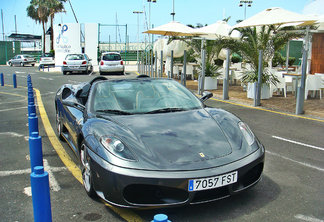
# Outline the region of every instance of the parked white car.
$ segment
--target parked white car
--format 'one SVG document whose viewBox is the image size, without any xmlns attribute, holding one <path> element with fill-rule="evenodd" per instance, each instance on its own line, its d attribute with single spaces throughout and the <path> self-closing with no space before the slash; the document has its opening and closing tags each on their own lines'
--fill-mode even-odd
<svg viewBox="0 0 324 222">
<path fill-rule="evenodd" d="M 75 72 L 90 73 L 93 71 L 93 67 L 91 61 L 92 60 L 85 54 L 68 54 L 63 62 L 62 71 L 63 75 L 65 75 L 69 72 Z"/>
<path fill-rule="evenodd" d="M 55 66 L 55 62 L 53 54 L 49 53 L 45 53 L 40 57 L 39 66 L 40 68 L 46 66 Z"/>
<path fill-rule="evenodd" d="M 101 76 L 104 73 L 119 73 L 124 74 L 125 69 L 123 60 L 122 59 L 120 53 L 114 52 L 108 52 L 102 54 L 100 63 L 99 64 L 99 72 Z"/>
</svg>

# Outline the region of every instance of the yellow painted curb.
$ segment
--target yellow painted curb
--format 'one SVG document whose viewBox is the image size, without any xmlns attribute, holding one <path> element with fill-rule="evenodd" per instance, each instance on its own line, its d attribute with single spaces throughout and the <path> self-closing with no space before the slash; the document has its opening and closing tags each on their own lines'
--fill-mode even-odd
<svg viewBox="0 0 324 222">
<path fill-rule="evenodd" d="M 41 98 L 40 92 L 39 90 L 34 88 L 34 89 L 36 93 L 38 107 L 40 115 L 41 118 L 45 129 L 45 131 L 53 147 L 64 164 L 78 181 L 82 184 L 82 177 L 81 172 L 78 166 L 72 161 L 70 157 L 66 152 L 63 147 L 56 135 L 51 125 L 49 120 L 45 109 Z"/>
</svg>

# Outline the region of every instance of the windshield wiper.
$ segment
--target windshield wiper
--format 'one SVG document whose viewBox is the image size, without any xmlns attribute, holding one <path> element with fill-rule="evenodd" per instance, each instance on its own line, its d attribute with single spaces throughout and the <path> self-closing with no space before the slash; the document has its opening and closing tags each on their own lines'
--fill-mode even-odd
<svg viewBox="0 0 324 222">
<path fill-rule="evenodd" d="M 175 112 L 185 111 L 188 109 L 178 108 L 162 108 L 164 109 L 159 109 L 148 112 L 145 113 L 148 114 L 162 113 Z"/>
<path fill-rule="evenodd" d="M 129 115 L 131 115 L 133 114 L 125 111 L 119 110 L 105 109 L 101 109 L 103 110 L 96 110 L 96 112 L 113 113 L 111 114 Z"/>
</svg>

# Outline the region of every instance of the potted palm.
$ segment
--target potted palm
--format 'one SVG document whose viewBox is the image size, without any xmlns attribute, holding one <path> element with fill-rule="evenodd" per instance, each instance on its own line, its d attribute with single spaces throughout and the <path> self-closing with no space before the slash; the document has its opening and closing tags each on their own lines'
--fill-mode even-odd
<svg viewBox="0 0 324 222">
<path fill-rule="evenodd" d="M 264 70 L 262 75 L 261 84 L 262 82 L 261 89 L 261 99 L 269 99 L 271 96 L 270 88 L 270 84 L 272 84 L 276 85 L 279 81 L 277 77 L 272 73 L 267 70 Z M 256 90 L 254 82 L 258 82 L 258 72 L 254 70 L 252 71 L 248 71 L 244 74 L 242 78 L 242 82 L 247 83 L 247 97 L 253 99 L 254 99 L 255 91 Z"/>
<path fill-rule="evenodd" d="M 217 89 L 218 80 L 217 79 L 218 76 L 221 75 L 221 67 L 208 61 L 207 60 L 205 67 L 205 87 L 204 85 L 205 90 L 210 90 Z"/>
</svg>

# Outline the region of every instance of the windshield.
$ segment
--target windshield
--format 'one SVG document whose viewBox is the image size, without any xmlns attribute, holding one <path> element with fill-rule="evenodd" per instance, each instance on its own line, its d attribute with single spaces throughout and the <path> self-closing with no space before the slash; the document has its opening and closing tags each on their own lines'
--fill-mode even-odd
<svg viewBox="0 0 324 222">
<path fill-rule="evenodd" d="M 53 54 L 49 53 L 44 53 L 46 54 L 42 54 L 42 57 L 54 57 Z"/>
<path fill-rule="evenodd" d="M 117 61 L 121 60 L 121 56 L 118 54 L 107 54 L 103 55 L 103 56 L 102 60 L 107 61 Z"/>
<path fill-rule="evenodd" d="M 202 108 L 202 104 L 199 99 L 195 97 L 192 93 L 176 81 L 165 79 L 144 79 L 139 80 L 130 80 L 108 81 L 99 82 L 95 87 L 91 97 L 91 109 L 95 112 L 102 112 L 114 114 L 142 114 L 147 113 L 170 112 L 182 111 L 200 108 Z M 122 112 L 115 112 L 120 111 Z"/>
<path fill-rule="evenodd" d="M 81 54 L 71 54 L 66 56 L 66 60 L 84 60 L 85 59 L 83 55 Z"/>
</svg>

